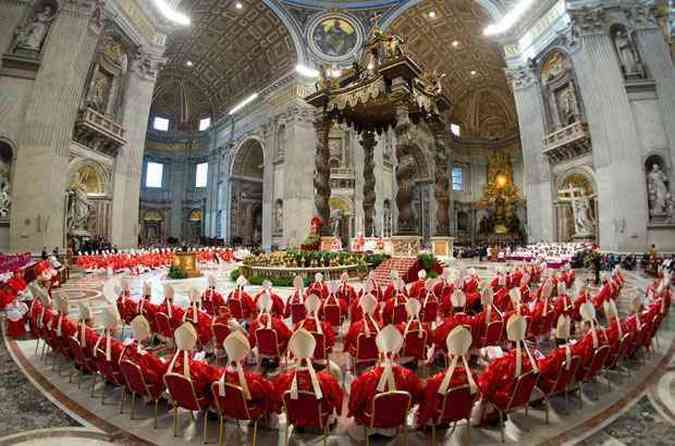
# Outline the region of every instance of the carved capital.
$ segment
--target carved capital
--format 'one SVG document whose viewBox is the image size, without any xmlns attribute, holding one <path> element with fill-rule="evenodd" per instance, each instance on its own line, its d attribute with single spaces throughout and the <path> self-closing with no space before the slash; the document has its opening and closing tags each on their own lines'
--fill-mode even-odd
<svg viewBox="0 0 675 446">
<path fill-rule="evenodd" d="M 153 81 L 156 80 L 158 74 L 162 67 L 166 62 L 166 58 L 146 51 L 141 48 L 136 54 L 131 65 L 131 71 L 135 72 L 144 79 Z"/>
<path fill-rule="evenodd" d="M 577 8 L 568 8 L 568 12 L 571 18 L 573 26 L 575 27 L 580 36 L 606 33 L 608 30 L 608 17 L 606 9 L 604 6 L 597 6 L 593 7 L 585 6 Z"/>
<path fill-rule="evenodd" d="M 519 66 L 505 69 L 505 73 L 509 84 L 513 90 L 525 89 L 534 84 L 536 80 L 536 76 L 532 67 L 528 65 Z"/>
</svg>

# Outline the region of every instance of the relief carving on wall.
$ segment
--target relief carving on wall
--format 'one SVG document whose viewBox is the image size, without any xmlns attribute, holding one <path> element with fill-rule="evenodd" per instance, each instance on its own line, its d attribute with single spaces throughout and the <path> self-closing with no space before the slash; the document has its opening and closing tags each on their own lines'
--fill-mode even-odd
<svg viewBox="0 0 675 446">
<path fill-rule="evenodd" d="M 45 0 L 37 3 L 31 14 L 23 24 L 19 26 L 15 32 L 15 38 L 13 48 L 13 52 L 27 57 L 38 58 L 49 30 L 58 12 L 58 4 L 52 0 Z"/>
</svg>

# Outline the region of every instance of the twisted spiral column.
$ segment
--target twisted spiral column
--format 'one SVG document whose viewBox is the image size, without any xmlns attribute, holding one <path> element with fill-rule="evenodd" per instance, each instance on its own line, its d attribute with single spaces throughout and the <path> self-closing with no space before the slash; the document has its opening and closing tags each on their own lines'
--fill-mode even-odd
<svg viewBox="0 0 675 446">
<path fill-rule="evenodd" d="M 365 234 L 368 236 L 373 235 L 374 231 L 373 223 L 374 217 L 374 208 L 376 200 L 375 184 L 376 182 L 374 172 L 375 167 L 374 162 L 374 150 L 376 143 L 375 134 L 373 130 L 364 130 L 361 136 L 360 142 L 364 151 L 364 173 L 363 202 L 364 220 Z"/>
<path fill-rule="evenodd" d="M 450 183 L 450 172 L 447 152 L 449 145 L 449 130 L 441 121 L 437 121 L 430 124 L 433 133 L 435 142 L 434 153 L 434 168 L 435 172 L 434 193 L 437 206 L 436 224 L 435 235 L 440 236 L 445 236 L 450 235 L 450 226 L 449 211 L 450 197 L 449 193 Z"/>
<path fill-rule="evenodd" d="M 397 136 L 396 155 L 398 163 L 396 170 L 396 179 L 398 187 L 398 191 L 396 197 L 398 212 L 398 226 L 397 235 L 416 235 L 416 231 L 414 215 L 412 209 L 412 204 L 414 189 L 414 180 L 416 168 L 415 160 L 412 151 L 414 148 L 410 141 L 410 137 L 409 133 L 411 126 L 409 115 L 406 107 L 399 107 L 397 110 L 397 124 L 395 128 L 395 132 Z"/>
<path fill-rule="evenodd" d="M 330 167 L 329 162 L 330 156 L 328 140 L 332 122 L 330 118 L 324 115 L 320 115 L 314 122 L 318 140 L 316 148 L 315 161 L 315 177 L 314 175 L 315 203 L 316 211 L 322 222 L 321 231 L 321 235 L 330 236 L 330 228 L 328 224 L 330 216 L 330 208 L 329 201 L 331 193 L 330 180 Z"/>
</svg>

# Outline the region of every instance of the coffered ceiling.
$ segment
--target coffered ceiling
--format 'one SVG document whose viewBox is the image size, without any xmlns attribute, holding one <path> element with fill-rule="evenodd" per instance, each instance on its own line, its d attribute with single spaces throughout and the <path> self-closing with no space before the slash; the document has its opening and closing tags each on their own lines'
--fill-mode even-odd
<svg viewBox="0 0 675 446">
<path fill-rule="evenodd" d="M 496 137 L 513 133 L 517 125 L 513 97 L 507 83 L 504 71 L 505 64 L 499 47 L 485 38 L 481 32 L 491 20 L 484 8 L 476 0 L 424 0 L 406 11 L 394 20 L 389 29 L 405 39 L 409 53 L 428 70 L 436 70 L 447 75 L 443 82 L 444 93 L 452 102 L 451 119 L 462 125 L 462 135 Z"/>
<path fill-rule="evenodd" d="M 184 96 L 174 87 L 180 79 L 185 80 L 184 86 L 188 91 L 187 97 L 190 102 L 188 119 L 195 121 L 200 115 L 213 113 L 216 118 L 222 115 L 238 102 L 294 68 L 296 61 L 296 53 L 290 34 L 276 14 L 261 0 L 183 0 L 176 6 L 191 18 L 191 26 L 176 31 L 169 36 L 165 55 L 168 59 L 168 63 L 161 72 L 158 81 L 153 111 L 157 113 L 177 114 L 176 103 L 181 108 Z M 241 3 L 242 8 L 237 8 L 235 3 Z"/>
</svg>

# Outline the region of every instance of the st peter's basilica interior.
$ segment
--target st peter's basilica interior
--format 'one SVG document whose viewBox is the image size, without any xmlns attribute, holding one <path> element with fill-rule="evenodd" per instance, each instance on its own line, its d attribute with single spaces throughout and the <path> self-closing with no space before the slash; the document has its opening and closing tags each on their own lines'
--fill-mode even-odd
<svg viewBox="0 0 675 446">
<path fill-rule="evenodd" d="M 675 325 L 669 314 L 675 278 L 675 0 L 0 0 L 0 441 L 0 446 L 261 444 L 394 445 L 580 444 L 590 446 L 675 444 Z"/>
</svg>

